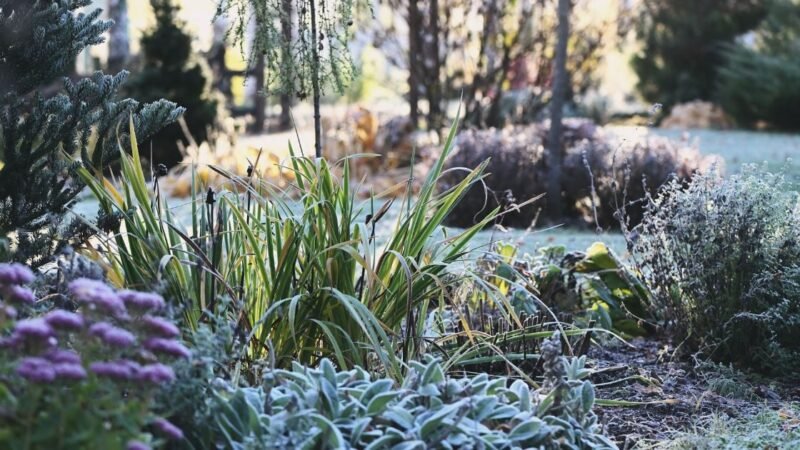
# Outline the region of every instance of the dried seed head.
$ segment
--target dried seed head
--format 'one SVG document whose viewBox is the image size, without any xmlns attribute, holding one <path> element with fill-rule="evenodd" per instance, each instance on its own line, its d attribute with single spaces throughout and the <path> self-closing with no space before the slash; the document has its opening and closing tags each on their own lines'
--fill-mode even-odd
<svg viewBox="0 0 800 450">
<path fill-rule="evenodd" d="M 215 203 L 216 202 L 215 198 L 215 194 L 212 188 L 210 186 L 207 191 L 206 202 L 206 204 L 211 205 Z"/>
</svg>

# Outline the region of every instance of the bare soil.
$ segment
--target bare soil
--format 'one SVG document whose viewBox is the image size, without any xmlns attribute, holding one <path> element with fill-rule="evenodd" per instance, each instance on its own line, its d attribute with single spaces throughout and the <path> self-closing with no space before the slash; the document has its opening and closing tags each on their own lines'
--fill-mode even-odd
<svg viewBox="0 0 800 450">
<path fill-rule="evenodd" d="M 669 439 L 674 432 L 690 430 L 699 419 L 713 414 L 724 415 L 735 418 L 752 415 L 766 408 L 779 410 L 789 402 L 800 400 L 800 385 L 784 381 L 778 381 L 740 374 L 730 381 L 730 373 L 719 374 L 689 358 L 677 358 L 674 345 L 663 339 L 640 339 L 630 340 L 630 347 L 622 344 L 595 346 L 588 353 L 597 372 L 591 379 L 597 386 L 597 398 L 604 399 L 648 403 L 640 406 L 626 407 L 600 406 L 596 408 L 600 421 L 622 449 L 631 449 L 643 444 Z M 729 380 L 734 392 L 723 392 L 725 396 L 714 393 L 725 389 L 712 389 L 712 383 L 722 377 Z"/>
</svg>

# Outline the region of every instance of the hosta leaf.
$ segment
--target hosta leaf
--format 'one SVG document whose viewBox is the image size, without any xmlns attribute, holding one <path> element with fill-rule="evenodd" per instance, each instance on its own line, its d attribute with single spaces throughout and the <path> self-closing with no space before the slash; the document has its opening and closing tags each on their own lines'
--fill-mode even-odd
<svg viewBox="0 0 800 450">
<path fill-rule="evenodd" d="M 582 272 L 591 272 L 601 270 L 618 269 L 620 266 L 617 259 L 605 244 L 601 242 L 595 242 L 586 250 L 586 256 L 576 267 L 576 269 Z"/>
</svg>

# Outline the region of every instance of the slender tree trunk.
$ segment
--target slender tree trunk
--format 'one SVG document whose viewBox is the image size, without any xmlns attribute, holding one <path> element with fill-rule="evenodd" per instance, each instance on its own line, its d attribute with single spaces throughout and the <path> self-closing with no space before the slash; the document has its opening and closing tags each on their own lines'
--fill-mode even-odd
<svg viewBox="0 0 800 450">
<path fill-rule="evenodd" d="M 319 54 L 321 42 L 317 28 L 316 5 L 316 0 L 309 0 L 311 20 L 312 50 L 312 57 L 313 61 L 312 74 L 313 103 L 314 109 L 315 147 L 315 154 L 318 159 L 322 156 L 321 121 L 320 104 L 321 95 L 320 80 L 320 58 Z"/>
<path fill-rule="evenodd" d="M 430 0 L 429 13 L 429 21 L 430 45 L 428 59 L 426 61 L 427 77 L 427 97 L 429 106 L 428 119 L 428 128 L 440 133 L 443 121 L 442 106 L 442 87 L 440 78 L 441 72 L 440 42 L 439 7 L 439 0 Z"/>
<path fill-rule="evenodd" d="M 292 40 L 293 30 L 292 24 L 293 6 L 292 0 L 282 0 L 281 28 L 284 42 L 283 57 L 285 61 L 291 61 L 291 51 L 290 44 Z M 291 119 L 290 112 L 292 104 L 292 95 L 291 91 L 285 89 L 280 96 L 280 105 L 281 109 L 279 121 L 279 127 L 282 129 L 287 129 L 291 127 Z M 287 67 L 287 70 L 291 70 L 291 67 Z M 284 66 L 291 66 L 291 64 L 287 64 Z"/>
<path fill-rule="evenodd" d="M 419 124 L 419 109 L 420 79 L 419 60 L 421 51 L 420 38 L 420 31 L 422 27 L 422 19 L 419 7 L 418 0 L 409 0 L 408 7 L 408 16 L 407 21 L 409 29 L 409 76 L 408 80 L 409 88 L 409 96 L 410 120 L 414 129 L 418 128 Z"/>
<path fill-rule="evenodd" d="M 255 69 L 256 87 L 254 101 L 254 116 L 253 133 L 261 133 L 264 131 L 266 118 L 266 93 L 262 90 L 265 83 L 265 59 L 264 55 L 259 55 L 256 64 Z"/>
<path fill-rule="evenodd" d="M 547 160 L 548 164 L 547 197 L 547 203 L 550 219 L 555 221 L 563 217 L 562 212 L 563 207 L 561 197 L 562 146 L 561 142 L 563 109 L 567 92 L 568 76 L 566 68 L 567 47 L 569 36 L 569 27 L 571 0 L 558 0 L 558 23 L 551 104 L 551 127 L 549 131 Z"/>
<path fill-rule="evenodd" d="M 127 0 L 109 0 L 108 4 L 109 16 L 114 22 L 114 26 L 110 29 L 108 53 L 108 71 L 111 73 L 116 73 L 122 70 L 127 62 L 130 56 L 129 21 L 128 22 Z"/>
</svg>

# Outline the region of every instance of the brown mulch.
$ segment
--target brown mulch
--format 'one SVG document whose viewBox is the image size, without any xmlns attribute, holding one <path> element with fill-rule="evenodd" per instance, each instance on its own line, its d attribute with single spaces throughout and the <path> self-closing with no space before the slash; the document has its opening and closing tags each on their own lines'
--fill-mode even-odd
<svg viewBox="0 0 800 450">
<path fill-rule="evenodd" d="M 699 419 L 712 414 L 722 414 L 731 417 L 746 417 L 766 408 L 778 409 L 787 402 L 800 400 L 800 386 L 752 377 L 736 380 L 744 386 L 745 395 L 734 398 L 721 396 L 710 390 L 708 380 L 715 374 L 695 368 L 696 364 L 689 358 L 678 357 L 672 344 L 664 340 L 640 338 L 630 341 L 630 346 L 619 344 L 595 346 L 588 353 L 596 372 L 591 379 L 597 386 L 597 398 L 641 402 L 655 402 L 647 405 L 630 407 L 597 407 L 596 411 L 608 435 L 612 436 L 623 450 L 634 448 L 637 444 L 667 439 L 676 431 L 688 431 Z"/>
</svg>

